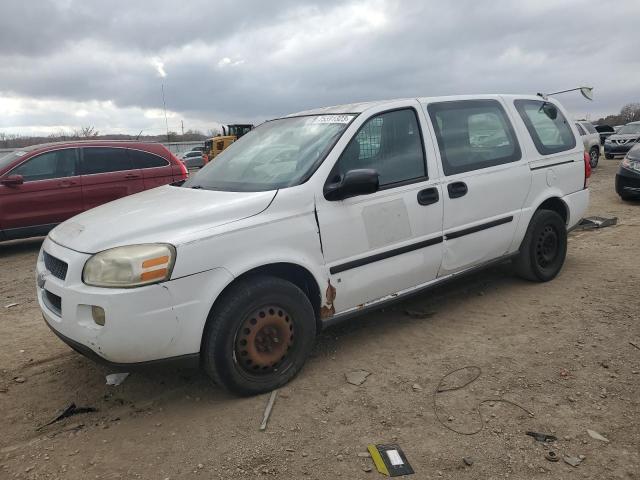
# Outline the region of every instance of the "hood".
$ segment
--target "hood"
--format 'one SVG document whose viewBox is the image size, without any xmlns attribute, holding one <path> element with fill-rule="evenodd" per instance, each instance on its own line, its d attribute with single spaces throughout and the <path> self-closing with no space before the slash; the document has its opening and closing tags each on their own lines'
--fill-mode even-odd
<svg viewBox="0 0 640 480">
<path fill-rule="evenodd" d="M 256 192 L 230 192 L 163 186 L 113 201 L 82 213 L 61 224 L 51 231 L 49 235 L 52 240 L 61 245 L 83 253 L 95 253 L 112 247 L 144 243 L 169 243 L 177 245 L 191 239 L 194 234 L 255 215 L 266 209 L 278 191 Z"/>
</svg>

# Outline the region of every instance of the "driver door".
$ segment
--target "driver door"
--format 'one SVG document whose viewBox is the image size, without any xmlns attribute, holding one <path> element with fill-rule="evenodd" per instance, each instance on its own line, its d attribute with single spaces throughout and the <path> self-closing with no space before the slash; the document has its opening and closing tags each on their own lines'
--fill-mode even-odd
<svg viewBox="0 0 640 480">
<path fill-rule="evenodd" d="M 315 199 L 325 260 L 329 270 L 331 284 L 338 290 L 334 303 L 337 313 L 357 307 L 436 279 L 442 256 L 442 223 L 443 207 L 440 188 L 436 180 L 429 178 L 418 112 L 410 107 L 375 114 L 365 122 L 347 146 L 331 172 L 328 182 L 334 182 L 350 170 L 368 168 L 375 169 L 379 174 L 380 188 L 376 193 L 329 202 L 323 195 Z"/>
</svg>

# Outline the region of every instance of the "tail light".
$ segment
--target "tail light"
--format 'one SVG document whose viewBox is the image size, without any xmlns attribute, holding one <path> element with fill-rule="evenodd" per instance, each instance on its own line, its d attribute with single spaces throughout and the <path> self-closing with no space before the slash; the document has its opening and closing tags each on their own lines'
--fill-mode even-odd
<svg viewBox="0 0 640 480">
<path fill-rule="evenodd" d="M 184 162 L 182 161 L 180 161 L 176 158 L 178 164 L 179 164 L 181 171 L 182 176 L 183 178 L 181 179 L 186 179 L 188 176 L 188 171 L 186 166 Z"/>
<path fill-rule="evenodd" d="M 584 153 L 584 184 L 584 188 L 586 189 L 588 185 L 588 179 L 590 178 L 591 174 L 590 156 L 588 152 L 586 150 Z"/>
</svg>

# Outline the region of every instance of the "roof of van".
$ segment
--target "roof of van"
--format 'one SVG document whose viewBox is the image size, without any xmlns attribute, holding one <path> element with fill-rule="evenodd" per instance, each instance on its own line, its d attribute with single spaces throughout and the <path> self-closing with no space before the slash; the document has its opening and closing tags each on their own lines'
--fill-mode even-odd
<svg viewBox="0 0 640 480">
<path fill-rule="evenodd" d="M 285 117 L 291 117 L 309 115 L 361 113 L 371 108 L 378 107 L 404 100 L 416 100 L 422 103 L 427 103 L 447 101 L 483 99 L 494 99 L 499 98 L 508 99 L 522 99 L 543 100 L 540 96 L 528 94 L 521 95 L 513 94 L 479 94 L 477 95 L 461 95 L 430 97 L 422 97 L 400 98 L 347 104 L 316 108 L 287 115 Z M 558 102 L 554 99 L 549 99 L 549 101 Z"/>
</svg>

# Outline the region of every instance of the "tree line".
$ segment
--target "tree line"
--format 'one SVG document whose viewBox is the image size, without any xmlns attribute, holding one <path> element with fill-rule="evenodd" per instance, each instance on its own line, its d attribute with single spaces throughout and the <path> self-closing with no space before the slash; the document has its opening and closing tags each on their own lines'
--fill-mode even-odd
<svg viewBox="0 0 640 480">
<path fill-rule="evenodd" d="M 622 107 L 622 108 L 618 114 L 609 115 L 592 122 L 597 125 L 608 125 L 612 126 L 623 125 L 630 122 L 640 121 L 640 103 L 629 103 Z"/>
<path fill-rule="evenodd" d="M 68 130 L 62 130 L 52 133 L 47 136 L 30 136 L 13 133 L 0 132 L 0 148 L 20 148 L 45 143 L 78 140 L 132 140 L 166 142 L 178 142 L 203 141 L 218 132 L 212 129 L 207 135 L 197 130 L 187 130 L 182 134 L 175 132 L 168 132 L 168 134 L 150 135 L 138 135 L 116 134 L 102 134 L 92 126 L 86 126 L 78 129 Z"/>
</svg>

